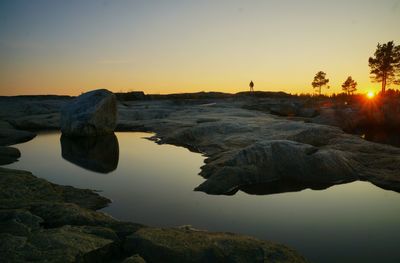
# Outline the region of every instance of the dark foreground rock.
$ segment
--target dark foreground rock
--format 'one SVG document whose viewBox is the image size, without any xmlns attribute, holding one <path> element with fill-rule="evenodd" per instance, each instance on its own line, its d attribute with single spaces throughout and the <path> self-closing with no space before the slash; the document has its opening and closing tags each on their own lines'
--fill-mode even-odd
<svg viewBox="0 0 400 263">
<path fill-rule="evenodd" d="M 15 129 L 12 125 L 5 121 L 0 121 L 0 146 L 7 146 L 19 143 L 25 142 L 30 140 L 36 136 L 36 134 L 28 131 L 21 130 Z"/>
<path fill-rule="evenodd" d="M 116 125 L 117 113 L 117 107 L 116 96 L 108 90 L 100 89 L 101 90 L 96 90 L 85 93 L 79 96 L 62 108 L 61 113 L 61 130 L 64 135 L 71 136 L 96 136 L 109 134 L 113 133 Z"/>
<path fill-rule="evenodd" d="M 261 241 L 251 237 L 226 233 L 214 233 L 203 231 L 184 229 L 143 228 L 126 238 L 124 249 L 133 253 L 138 253 L 148 262 L 233 262 L 304 262 L 305 260 L 297 252 L 283 245 L 277 244 L 271 242 Z"/>
<path fill-rule="evenodd" d="M 15 148 L 11 147 L 8 147 L 0 146 L 0 165 L 3 165 L 12 163 L 16 161 L 17 161 L 20 156 L 21 155 L 19 150 Z"/>
<path fill-rule="evenodd" d="M 94 210 L 104 207 L 108 204 L 109 200 L 88 189 L 77 189 L 72 187 L 53 184 L 33 176 L 30 172 L 0 168 L 0 262 L 164 262 L 306 262 L 303 258 L 296 252 L 284 246 L 243 236 L 223 233 L 214 233 L 185 229 L 164 229 L 152 228 L 137 224 L 118 221 L 108 215 Z"/>
</svg>

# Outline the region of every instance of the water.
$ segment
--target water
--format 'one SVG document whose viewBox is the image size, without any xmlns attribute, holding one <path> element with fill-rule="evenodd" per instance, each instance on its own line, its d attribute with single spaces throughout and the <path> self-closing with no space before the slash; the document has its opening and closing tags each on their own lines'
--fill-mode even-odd
<svg viewBox="0 0 400 263">
<path fill-rule="evenodd" d="M 199 154 L 193 153 L 183 148 L 169 145 L 160 145 L 142 138 L 153 136 L 147 133 L 116 133 L 116 137 L 110 137 L 104 141 L 80 141 L 76 143 L 60 138 L 60 133 L 42 133 L 33 140 L 16 146 L 23 153 L 20 161 L 7 167 L 29 170 L 38 176 L 59 184 L 100 190 L 102 195 L 112 199 L 113 203 L 103 210 L 116 218 L 156 226 L 168 226 L 191 225 L 196 228 L 214 231 L 226 231 L 250 235 L 286 244 L 296 249 L 313 262 L 400 262 L 400 251 L 397 246 L 400 242 L 400 194 L 384 190 L 366 182 L 355 182 L 348 184 L 335 186 L 322 191 L 306 190 L 299 192 L 268 195 L 250 195 L 239 191 L 235 196 L 214 196 L 192 191 L 203 180 L 198 174 L 205 158 Z"/>
</svg>

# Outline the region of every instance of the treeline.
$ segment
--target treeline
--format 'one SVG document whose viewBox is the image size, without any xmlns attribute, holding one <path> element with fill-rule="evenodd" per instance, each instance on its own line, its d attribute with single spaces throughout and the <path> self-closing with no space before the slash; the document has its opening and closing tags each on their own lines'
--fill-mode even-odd
<svg viewBox="0 0 400 263">
<path fill-rule="evenodd" d="M 131 91 L 133 92 L 119 93 L 115 93 L 118 99 L 122 101 L 143 100 L 187 100 L 191 99 L 195 100 L 200 99 L 220 99 L 235 98 L 246 97 L 269 98 L 286 98 L 296 96 L 283 92 L 258 91 L 250 92 L 239 92 L 234 94 L 230 93 L 216 92 L 204 92 L 188 93 L 166 94 L 146 94 L 141 91 Z"/>
<path fill-rule="evenodd" d="M 392 85 L 400 85 L 400 46 L 395 45 L 393 41 L 389 41 L 388 43 L 382 44 L 378 43 L 376 50 L 373 56 L 368 58 L 368 64 L 370 68 L 370 77 L 373 82 L 381 83 L 381 95 L 384 95 L 385 93 L 391 91 L 386 95 L 398 95 L 398 93 L 386 89 Z M 132 100 L 146 100 L 169 99 L 179 100 L 180 99 L 216 99 L 231 98 L 245 96 L 250 96 L 262 98 L 270 97 L 271 98 L 285 98 L 295 96 L 284 92 L 253 91 L 247 92 L 241 92 L 234 94 L 219 92 L 205 92 L 189 93 L 169 94 L 165 95 L 161 94 L 153 94 L 147 95 L 140 91 L 131 91 L 133 92 L 121 93 L 115 93 L 118 99 L 127 101 Z M 326 73 L 322 71 L 318 71 L 315 76 L 311 84 L 313 88 L 319 96 L 322 96 L 322 89 L 325 88 L 330 89 L 329 80 Z M 357 90 L 358 83 L 350 76 L 348 76 L 341 86 L 343 93 L 348 96 L 354 94 Z M 303 95 L 298 96 L 310 96 L 310 94 Z M 335 97 L 336 95 L 330 96 Z"/>
<path fill-rule="evenodd" d="M 382 44 L 378 43 L 376 50 L 373 56 L 368 58 L 368 64 L 370 68 L 370 77 L 373 82 L 377 83 L 381 83 L 381 95 L 385 95 L 387 87 L 394 85 L 400 85 L 400 45 L 395 45 L 393 41 L 389 41 L 388 43 Z M 316 74 L 311 84 L 316 93 L 321 96 L 322 88 L 330 89 L 329 80 L 326 76 L 327 74 L 322 71 L 316 72 Z M 357 82 L 349 76 L 343 83 L 341 87 L 343 92 L 348 95 L 352 95 L 357 89 Z"/>
</svg>

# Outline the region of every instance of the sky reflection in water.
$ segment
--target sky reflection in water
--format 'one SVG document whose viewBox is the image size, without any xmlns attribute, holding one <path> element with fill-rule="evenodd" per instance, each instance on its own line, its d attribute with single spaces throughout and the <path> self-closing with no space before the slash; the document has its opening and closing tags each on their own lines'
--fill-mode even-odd
<svg viewBox="0 0 400 263">
<path fill-rule="evenodd" d="M 332 187 L 322 191 L 305 190 L 300 192 L 262 196 L 250 195 L 240 192 L 233 196 L 213 196 L 192 190 L 204 180 L 198 174 L 205 158 L 198 154 L 190 152 L 186 149 L 169 145 L 158 145 L 151 141 L 141 138 L 152 136 L 147 133 L 117 133 L 119 152 L 118 166 L 115 170 L 107 173 L 97 173 L 80 167 L 62 158 L 61 154 L 60 133 L 43 133 L 33 140 L 16 146 L 23 152 L 19 162 L 7 167 L 29 170 L 38 176 L 59 184 L 100 190 L 102 195 L 112 199 L 114 203 L 102 210 L 117 218 L 155 226 L 176 226 L 189 224 L 196 228 L 217 231 L 226 231 L 247 234 L 261 238 L 284 243 L 297 249 L 312 262 L 400 262 L 400 252 L 397 247 L 400 242 L 400 194 L 383 190 L 366 182 L 357 182 Z"/>
</svg>

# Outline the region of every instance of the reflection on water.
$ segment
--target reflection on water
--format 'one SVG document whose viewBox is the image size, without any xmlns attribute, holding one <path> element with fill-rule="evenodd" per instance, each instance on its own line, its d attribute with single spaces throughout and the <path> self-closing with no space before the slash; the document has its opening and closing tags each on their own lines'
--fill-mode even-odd
<svg viewBox="0 0 400 263">
<path fill-rule="evenodd" d="M 240 187 L 240 190 L 246 193 L 254 195 L 268 195 L 282 193 L 294 192 L 298 192 L 306 189 L 319 190 L 323 190 L 338 184 L 354 182 L 353 181 L 357 180 L 354 178 L 350 178 L 345 181 L 338 181 L 332 180 L 331 182 L 319 183 L 313 183 L 299 182 L 291 180 L 286 180 L 276 181 L 268 183 L 258 184 L 249 185 Z"/>
<path fill-rule="evenodd" d="M 99 176 L 95 172 L 83 169 L 64 160 L 60 154 L 60 133 L 38 135 L 34 140 L 17 146 L 22 154 L 20 162 L 7 166 L 27 170 L 54 183 L 101 190 L 103 195 L 113 200 L 112 205 L 102 210 L 120 219 L 156 226 L 176 226 L 189 224 L 196 228 L 214 231 L 226 231 L 247 234 L 260 238 L 284 243 L 296 249 L 312 262 L 400 262 L 400 251 L 398 247 L 400 236 L 397 230 L 400 226 L 400 194 L 378 188 L 367 182 L 356 182 L 334 186 L 322 191 L 316 191 L 308 189 L 298 192 L 267 195 L 249 195 L 242 191 L 259 194 L 262 189 L 246 188 L 232 196 L 216 196 L 192 191 L 195 187 L 204 181 L 198 174 L 205 158 L 183 148 L 167 145 L 160 145 L 141 138 L 153 136 L 145 133 L 116 133 L 119 144 L 119 158 L 118 167 L 107 176 Z M 267 194 L 274 191 L 302 190 L 295 185 L 286 184 L 268 188 Z"/>
<path fill-rule="evenodd" d="M 104 173 L 108 173 L 115 170 L 118 166 L 119 154 L 118 138 L 113 134 L 109 135 L 90 137 L 70 137 L 62 135 L 60 139 L 62 157 L 67 160 L 81 167 L 95 172 Z"/>
</svg>

